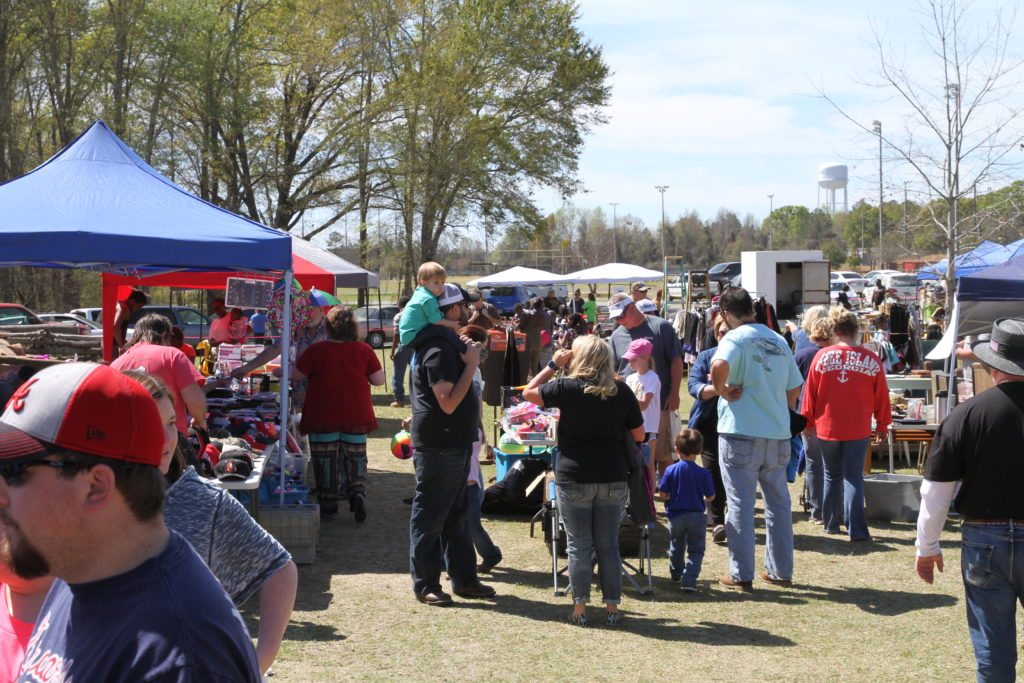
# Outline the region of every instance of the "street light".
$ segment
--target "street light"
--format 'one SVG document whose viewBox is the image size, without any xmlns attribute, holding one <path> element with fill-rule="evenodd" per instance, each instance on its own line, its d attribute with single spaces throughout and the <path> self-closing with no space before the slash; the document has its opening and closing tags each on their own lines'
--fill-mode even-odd
<svg viewBox="0 0 1024 683">
<path fill-rule="evenodd" d="M 883 267 L 883 201 L 883 178 L 882 155 L 882 125 L 880 121 L 874 119 L 873 123 L 873 132 L 878 136 L 879 150 L 879 205 L 878 209 L 879 229 L 878 255 L 879 257 L 879 268 Z"/>
<path fill-rule="evenodd" d="M 617 222 L 616 207 L 620 204 L 617 202 L 609 203 L 613 209 L 613 223 L 612 227 L 613 237 L 613 243 L 614 261 L 619 263 L 619 251 L 617 233 Z"/>
<path fill-rule="evenodd" d="M 655 189 L 661 193 L 661 202 L 662 232 L 662 251 L 663 263 L 664 265 L 664 260 L 667 255 L 666 244 L 666 225 L 665 220 L 664 197 L 665 191 L 670 187 L 666 185 L 656 185 Z"/>
<path fill-rule="evenodd" d="M 773 224 L 772 220 L 773 206 L 773 202 L 774 194 L 770 194 L 766 196 L 770 199 L 770 211 L 768 216 L 769 232 L 769 251 L 773 250 Z"/>
</svg>

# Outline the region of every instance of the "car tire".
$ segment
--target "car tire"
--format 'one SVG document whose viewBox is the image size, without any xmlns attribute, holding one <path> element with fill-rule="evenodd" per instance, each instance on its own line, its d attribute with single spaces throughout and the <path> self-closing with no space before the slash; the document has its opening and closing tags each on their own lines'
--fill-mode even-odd
<svg viewBox="0 0 1024 683">
<path fill-rule="evenodd" d="M 375 349 L 379 349 L 383 347 L 385 339 L 383 333 L 378 331 L 368 333 L 366 340 L 368 344 Z"/>
</svg>

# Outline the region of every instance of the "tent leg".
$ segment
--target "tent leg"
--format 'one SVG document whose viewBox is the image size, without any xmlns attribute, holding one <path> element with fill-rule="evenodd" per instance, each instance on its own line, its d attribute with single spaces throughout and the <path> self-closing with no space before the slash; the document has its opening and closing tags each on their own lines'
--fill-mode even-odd
<svg viewBox="0 0 1024 683">
<path fill-rule="evenodd" d="M 284 506 L 285 486 L 285 455 L 287 451 L 287 438 L 290 426 L 290 407 L 289 396 L 291 335 L 292 331 L 291 320 L 292 315 L 291 293 L 293 276 L 292 271 L 288 269 L 284 274 L 284 298 L 283 302 L 284 312 L 283 328 L 281 336 L 281 367 L 282 373 L 280 391 L 280 412 L 281 420 L 278 450 L 280 468 L 279 505 Z"/>
<path fill-rule="evenodd" d="M 384 382 L 383 386 L 386 393 L 388 391 L 387 372 L 387 354 L 382 352 L 382 368 L 384 372 Z M 378 313 L 382 310 L 380 287 L 377 287 Z M 381 320 L 381 325 L 383 329 L 384 321 Z M 397 330 L 393 330 L 393 334 L 397 334 Z M 370 319 L 368 315 L 366 319 Z"/>
</svg>

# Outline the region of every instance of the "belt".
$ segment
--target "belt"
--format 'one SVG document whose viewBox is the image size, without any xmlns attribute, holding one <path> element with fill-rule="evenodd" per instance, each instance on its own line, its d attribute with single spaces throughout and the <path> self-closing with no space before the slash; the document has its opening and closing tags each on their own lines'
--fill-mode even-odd
<svg viewBox="0 0 1024 683">
<path fill-rule="evenodd" d="M 1024 519 L 1004 518 L 988 518 L 964 517 L 963 524 L 986 525 L 1019 525 L 1024 526 Z"/>
</svg>

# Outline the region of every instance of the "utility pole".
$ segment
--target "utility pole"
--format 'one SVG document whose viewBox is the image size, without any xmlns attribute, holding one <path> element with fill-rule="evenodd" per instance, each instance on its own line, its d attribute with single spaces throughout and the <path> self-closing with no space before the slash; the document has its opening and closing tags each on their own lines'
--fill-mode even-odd
<svg viewBox="0 0 1024 683">
<path fill-rule="evenodd" d="M 665 219 L 664 196 L 666 190 L 670 187 L 666 185 L 656 185 L 655 189 L 659 191 L 661 195 L 661 213 L 662 233 L 661 237 L 662 245 L 662 255 L 663 263 L 667 254 L 666 245 L 666 224 Z"/>
<path fill-rule="evenodd" d="M 883 194 L 882 137 L 882 125 L 880 121 L 874 119 L 873 124 L 873 132 L 878 136 L 879 152 L 879 205 L 878 209 L 879 229 L 878 254 L 879 261 L 878 265 L 879 269 L 883 268 L 884 261 L 883 258 L 883 205 L 884 201 Z"/>
<path fill-rule="evenodd" d="M 770 194 L 766 196 L 770 199 L 770 210 L 767 221 L 769 225 L 769 251 L 773 251 L 773 224 L 772 220 L 773 206 L 773 202 L 774 194 Z"/>
<path fill-rule="evenodd" d="M 613 259 L 615 262 L 619 262 L 619 250 L 617 232 L 617 216 L 616 209 L 619 204 L 618 202 L 609 203 L 613 209 L 613 222 L 612 226 L 613 238 Z"/>
</svg>

